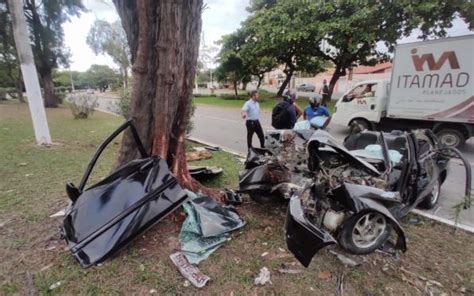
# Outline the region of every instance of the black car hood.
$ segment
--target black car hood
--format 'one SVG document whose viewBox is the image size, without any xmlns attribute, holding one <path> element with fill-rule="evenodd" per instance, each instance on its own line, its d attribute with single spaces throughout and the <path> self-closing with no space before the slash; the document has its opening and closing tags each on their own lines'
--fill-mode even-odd
<svg viewBox="0 0 474 296">
<path fill-rule="evenodd" d="M 318 149 L 324 146 L 328 146 L 344 157 L 350 164 L 356 167 L 366 169 L 364 170 L 375 176 L 378 176 L 382 174 L 374 166 L 362 159 L 358 158 L 353 155 L 343 146 L 337 143 L 335 139 L 327 132 L 322 130 L 316 130 L 312 135 L 307 144 L 308 153 L 311 159 L 311 154 L 317 154 Z"/>
<path fill-rule="evenodd" d="M 149 227 L 158 222 L 184 202 L 187 197 L 184 191 L 177 183 L 176 179 L 171 175 L 166 163 L 157 157 L 149 157 L 141 159 L 134 160 L 123 166 L 101 181 L 82 192 L 69 208 L 63 224 L 63 234 L 74 257 L 84 268 L 101 262 L 123 247 L 129 242 Z"/>
</svg>

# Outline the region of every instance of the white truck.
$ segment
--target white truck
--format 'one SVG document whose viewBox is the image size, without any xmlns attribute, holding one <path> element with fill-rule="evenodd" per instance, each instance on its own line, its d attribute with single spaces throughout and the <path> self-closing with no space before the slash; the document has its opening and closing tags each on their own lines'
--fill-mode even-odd
<svg viewBox="0 0 474 296">
<path fill-rule="evenodd" d="M 466 140 L 474 135 L 474 35 L 456 37 L 413 43 L 401 44 L 396 47 L 391 76 L 391 81 L 378 80 L 364 81 L 358 83 L 341 97 L 336 104 L 336 111 L 332 118 L 332 122 L 348 126 L 352 128 L 390 130 L 398 129 L 403 130 L 419 128 L 428 128 L 433 130 L 443 144 L 453 147 L 462 145 Z"/>
</svg>

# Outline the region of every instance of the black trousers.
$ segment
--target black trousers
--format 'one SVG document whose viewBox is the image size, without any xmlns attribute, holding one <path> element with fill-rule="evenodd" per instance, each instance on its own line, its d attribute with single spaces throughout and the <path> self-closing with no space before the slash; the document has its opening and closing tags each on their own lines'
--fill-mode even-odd
<svg viewBox="0 0 474 296">
<path fill-rule="evenodd" d="M 249 149 L 252 145 L 252 138 L 254 133 L 256 133 L 259 139 L 261 148 L 264 148 L 264 135 L 263 130 L 259 121 L 260 120 L 248 120 L 246 121 L 247 135 L 247 145 Z"/>
</svg>

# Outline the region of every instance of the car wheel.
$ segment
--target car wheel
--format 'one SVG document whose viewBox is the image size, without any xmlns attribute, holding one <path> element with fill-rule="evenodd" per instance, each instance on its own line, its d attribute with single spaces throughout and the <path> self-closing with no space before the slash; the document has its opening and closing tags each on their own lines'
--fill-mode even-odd
<svg viewBox="0 0 474 296">
<path fill-rule="evenodd" d="M 454 129 L 443 129 L 436 133 L 436 135 L 438 138 L 439 143 L 445 146 L 450 147 L 458 147 L 462 146 L 465 142 L 465 138 L 463 134 L 459 131 Z"/>
<path fill-rule="evenodd" d="M 381 213 L 371 211 L 360 214 L 357 214 L 349 218 L 345 223 L 338 236 L 339 243 L 343 249 L 354 254 L 368 254 L 379 248 L 388 239 L 390 230 L 387 220 L 384 215 L 380 214 Z"/>
<path fill-rule="evenodd" d="M 419 208 L 426 209 L 433 209 L 437 204 L 438 203 L 441 191 L 441 180 L 439 177 L 433 187 L 432 192 L 428 195 L 425 198 L 418 206 Z"/>
<path fill-rule="evenodd" d="M 349 123 L 350 133 L 355 133 L 360 132 L 364 130 L 370 130 L 370 125 L 368 121 L 363 119 L 354 119 Z"/>
</svg>

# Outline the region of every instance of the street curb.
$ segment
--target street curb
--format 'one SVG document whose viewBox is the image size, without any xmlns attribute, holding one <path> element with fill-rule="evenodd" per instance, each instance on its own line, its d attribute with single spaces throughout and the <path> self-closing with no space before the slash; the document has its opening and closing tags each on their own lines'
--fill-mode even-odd
<svg viewBox="0 0 474 296">
<path fill-rule="evenodd" d="M 413 213 L 438 222 L 444 224 L 463 230 L 467 232 L 474 233 L 474 227 L 473 227 L 459 223 L 457 225 L 454 221 L 444 218 L 435 216 L 435 215 L 428 213 L 422 211 L 417 209 L 415 209 L 411 211 Z"/>
</svg>

